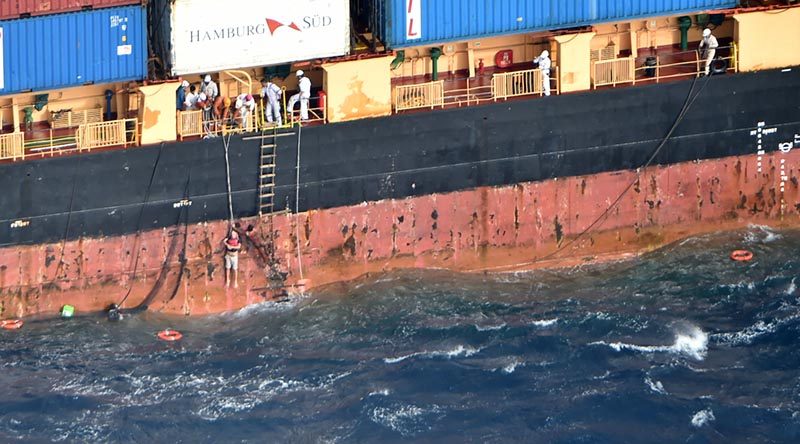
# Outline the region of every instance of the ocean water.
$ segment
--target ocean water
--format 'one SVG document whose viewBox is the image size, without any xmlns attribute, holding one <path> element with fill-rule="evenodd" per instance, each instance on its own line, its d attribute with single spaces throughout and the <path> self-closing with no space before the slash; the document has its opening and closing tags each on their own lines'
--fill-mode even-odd
<svg viewBox="0 0 800 444">
<path fill-rule="evenodd" d="M 202 318 L 182 318 L 146 313 L 112 324 L 99 317 L 29 321 L 21 331 L 0 331 L 0 442 L 438 442 L 529 442 L 533 443 L 704 442 L 800 442 L 800 297 L 798 286 L 800 233 L 753 225 L 746 230 L 692 238 L 633 260 L 564 270 L 482 275 L 419 270 L 383 274 L 325 288 L 284 303 L 266 303 L 227 314 Z M 168 344 L 156 340 L 153 333 L 168 326 L 185 334 L 180 343 Z M 753 261 L 739 264 L 727 258 L 732 248 L 748 248 L 756 254 Z"/>
</svg>

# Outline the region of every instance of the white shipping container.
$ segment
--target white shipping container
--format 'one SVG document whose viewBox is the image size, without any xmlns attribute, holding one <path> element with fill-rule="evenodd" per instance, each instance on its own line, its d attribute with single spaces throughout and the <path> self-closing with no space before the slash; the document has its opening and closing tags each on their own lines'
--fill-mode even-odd
<svg viewBox="0 0 800 444">
<path fill-rule="evenodd" d="M 344 55 L 349 51 L 350 33 L 349 0 L 238 0 L 226 2 L 215 0 L 176 0 L 173 4 L 171 13 L 172 73 L 178 75 L 211 72 L 233 69 L 280 64 L 311 59 Z"/>
</svg>

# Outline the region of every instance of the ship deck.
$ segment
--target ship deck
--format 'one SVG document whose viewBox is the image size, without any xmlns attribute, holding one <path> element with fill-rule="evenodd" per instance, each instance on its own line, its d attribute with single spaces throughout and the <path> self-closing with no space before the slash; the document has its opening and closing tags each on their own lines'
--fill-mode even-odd
<svg viewBox="0 0 800 444">
<path fill-rule="evenodd" d="M 507 96 L 499 98 L 493 92 L 494 75 L 520 73 L 532 69 L 532 63 L 526 62 L 503 69 L 488 66 L 472 78 L 467 71 L 460 71 L 440 73 L 438 77 L 444 89 L 442 104 L 405 109 L 395 104 L 393 114 L 421 113 L 436 112 L 441 109 L 476 106 L 499 101 L 537 100 L 544 98 L 540 91 Z M 593 85 L 592 90 L 615 88 L 628 88 L 641 85 L 682 81 L 700 75 L 705 67 L 696 50 L 681 50 L 677 44 L 655 48 L 639 48 L 635 57 L 635 71 L 632 79 L 598 86 Z M 25 130 L 24 159 L 39 159 L 47 157 L 84 154 L 89 151 L 93 152 L 123 149 L 132 149 L 131 144 L 106 146 L 89 150 L 79 149 L 76 138 L 77 128 L 65 128 L 53 129 L 45 121 Z M 736 72 L 735 51 L 729 39 L 720 39 L 720 46 L 716 56 L 732 60 L 725 72 Z M 419 85 L 434 81 L 430 75 L 397 77 L 392 80 L 392 88 Z M 644 63 L 650 58 L 656 58 L 658 66 L 648 70 Z M 326 124 L 323 116 L 303 125 L 310 126 Z M 4 158 L 0 163 L 20 162 L 19 158 Z M 570 93 L 562 93 L 556 84 L 551 97 Z M 7 126 L 0 131 L 0 135 L 11 133 L 14 128 Z M 620 53 L 618 57 L 631 57 L 630 51 Z M 203 136 L 193 135 L 180 140 L 198 139 Z M 696 47 L 696 42 L 692 42 L 690 47 Z"/>
</svg>

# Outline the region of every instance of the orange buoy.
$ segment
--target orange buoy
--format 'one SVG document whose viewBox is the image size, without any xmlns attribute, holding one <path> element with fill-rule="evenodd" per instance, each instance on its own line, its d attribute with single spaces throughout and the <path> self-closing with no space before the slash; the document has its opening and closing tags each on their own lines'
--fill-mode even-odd
<svg viewBox="0 0 800 444">
<path fill-rule="evenodd" d="M 748 261 L 752 259 L 754 255 L 753 254 L 753 253 L 747 250 L 735 250 L 731 253 L 730 258 L 735 261 Z"/>
<path fill-rule="evenodd" d="M 7 330 L 14 330 L 19 329 L 23 326 L 24 322 L 22 320 L 18 319 L 11 319 L 9 320 L 4 320 L 0 321 L 0 327 Z"/>
<path fill-rule="evenodd" d="M 180 340 L 182 338 L 182 334 L 178 331 L 170 329 L 166 329 L 157 333 L 157 337 L 163 341 L 172 342 Z"/>
</svg>

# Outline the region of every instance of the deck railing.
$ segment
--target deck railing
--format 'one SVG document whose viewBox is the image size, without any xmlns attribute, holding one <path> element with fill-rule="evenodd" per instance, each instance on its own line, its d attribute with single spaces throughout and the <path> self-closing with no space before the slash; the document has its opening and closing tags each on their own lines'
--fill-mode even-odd
<svg viewBox="0 0 800 444">
<path fill-rule="evenodd" d="M 495 73 L 492 79 L 493 83 L 493 97 L 495 100 L 528 95 L 543 95 L 544 93 L 542 73 L 540 69 L 532 69 L 528 70 L 500 73 Z M 556 68 L 551 68 L 551 76 L 549 80 L 551 83 L 551 93 L 558 93 Z M 552 88 L 553 81 L 556 81 L 556 87 Z"/>
<path fill-rule="evenodd" d="M 136 145 L 138 142 L 138 136 L 137 119 L 122 119 L 96 123 L 89 123 L 80 125 L 76 133 L 76 140 L 78 151 L 89 150 L 103 147 Z"/>
<path fill-rule="evenodd" d="M 191 110 L 189 111 L 178 111 L 178 135 L 181 140 L 185 137 L 198 136 L 203 134 L 203 110 Z"/>
<path fill-rule="evenodd" d="M 467 78 L 465 84 L 465 88 L 452 88 L 445 84 L 444 89 L 444 104 L 449 106 L 454 105 L 458 107 L 476 105 L 494 100 L 494 88 L 491 83 L 491 79 L 486 76 L 482 76 L 475 79 Z"/>
<path fill-rule="evenodd" d="M 635 59 L 632 57 L 624 57 L 606 60 L 600 60 L 592 62 L 592 82 L 594 87 L 611 85 L 612 86 L 622 83 L 633 82 L 635 78 Z"/>
<path fill-rule="evenodd" d="M 395 87 L 395 107 L 396 111 L 400 111 L 413 109 L 443 107 L 444 105 L 444 85 L 442 80 L 418 84 L 408 85 L 399 85 Z"/>
<path fill-rule="evenodd" d="M 0 160 L 5 160 L 10 159 L 15 160 L 20 159 L 24 159 L 24 133 L 20 132 L 13 132 L 15 133 L 0 134 Z"/>
</svg>

